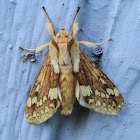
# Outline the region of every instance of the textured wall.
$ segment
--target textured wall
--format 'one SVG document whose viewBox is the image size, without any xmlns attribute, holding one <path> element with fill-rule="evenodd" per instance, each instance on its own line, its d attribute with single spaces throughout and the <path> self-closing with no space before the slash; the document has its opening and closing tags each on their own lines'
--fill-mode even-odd
<svg viewBox="0 0 140 140">
<path fill-rule="evenodd" d="M 140 87 L 140 8 L 140 4 L 139 0 L 68 0 L 23 0 L 1 0 L 0 3 L 0 140 L 63 140 L 86 140 L 136 140 L 140 135 Z M 87 55 L 93 60 L 98 63 L 103 72 L 111 79 L 121 92 L 125 102 L 124 108 L 117 116 L 105 115 L 97 113 L 81 107 L 76 102 L 72 115 L 68 116 L 61 116 L 59 112 L 46 122 L 39 125 L 29 125 L 26 119 L 24 112 L 29 94 L 30 91 L 41 66 L 46 56 L 48 49 L 46 49 L 38 55 L 36 63 L 31 63 L 27 61 L 24 63 L 20 61 L 20 58 L 26 51 L 19 51 L 18 47 L 35 48 L 51 40 L 51 37 L 46 28 L 47 21 L 44 13 L 41 7 L 45 6 L 47 11 L 57 33 L 61 28 L 65 28 L 69 33 L 71 30 L 71 26 L 78 6 L 82 7 L 81 8 L 78 18 L 79 26 L 80 29 L 76 37 L 78 41 L 86 40 L 85 41 L 99 42 L 112 37 L 114 40 L 102 45 L 96 49 L 87 48 L 83 46 L 81 47 Z"/>
</svg>

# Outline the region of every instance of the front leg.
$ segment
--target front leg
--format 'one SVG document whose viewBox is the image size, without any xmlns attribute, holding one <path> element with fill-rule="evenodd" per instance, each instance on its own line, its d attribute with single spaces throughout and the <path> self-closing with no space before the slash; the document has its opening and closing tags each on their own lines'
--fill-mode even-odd
<svg viewBox="0 0 140 140">
<path fill-rule="evenodd" d="M 112 40 L 112 38 L 109 39 L 99 43 L 95 43 L 84 41 L 80 41 L 79 44 L 85 45 L 85 46 L 94 48 L 98 46 L 96 45 L 100 45 L 108 41 Z"/>
<path fill-rule="evenodd" d="M 47 43 L 35 49 L 30 49 L 19 47 L 19 48 L 23 50 L 28 50 L 32 52 L 25 53 L 21 58 L 22 61 L 24 61 L 28 58 L 29 58 L 31 62 L 35 62 L 36 61 L 35 57 L 35 53 L 39 53 L 41 51 L 45 48 L 49 46 L 50 43 Z M 36 52 L 33 52 L 34 51 Z"/>
<path fill-rule="evenodd" d="M 44 49 L 44 48 L 48 47 L 50 43 L 45 43 L 47 44 L 42 45 L 39 47 L 35 49 L 30 49 L 19 47 L 19 48 L 23 50 L 36 51 L 36 53 L 38 53 Z"/>
</svg>

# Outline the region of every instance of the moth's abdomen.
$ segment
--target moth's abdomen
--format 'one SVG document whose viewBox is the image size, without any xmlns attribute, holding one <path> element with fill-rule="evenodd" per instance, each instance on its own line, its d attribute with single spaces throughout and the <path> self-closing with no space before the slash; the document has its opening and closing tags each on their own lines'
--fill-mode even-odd
<svg viewBox="0 0 140 140">
<path fill-rule="evenodd" d="M 60 91 L 62 99 L 61 105 L 60 106 L 60 110 L 61 114 L 66 115 L 67 115 L 71 114 L 73 107 L 73 106 L 75 99 L 75 78 L 72 71 L 72 68 L 68 69 L 70 68 L 66 69 L 68 68 L 61 68 L 60 79 L 59 83 Z"/>
</svg>

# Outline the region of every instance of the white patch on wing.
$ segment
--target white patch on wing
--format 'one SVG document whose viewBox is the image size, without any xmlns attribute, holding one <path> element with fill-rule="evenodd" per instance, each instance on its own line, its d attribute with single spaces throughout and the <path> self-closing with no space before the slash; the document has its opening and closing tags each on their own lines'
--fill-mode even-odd
<svg viewBox="0 0 140 140">
<path fill-rule="evenodd" d="M 95 95 L 98 96 L 100 96 L 100 92 L 96 89 L 95 91 Z"/>
<path fill-rule="evenodd" d="M 47 101 L 47 97 L 45 96 L 43 96 L 43 102 Z"/>
<path fill-rule="evenodd" d="M 106 88 L 107 93 L 110 95 L 114 95 L 114 93 L 112 89 L 110 88 Z"/>
<path fill-rule="evenodd" d="M 89 104 L 94 103 L 94 99 L 89 99 Z"/>
<path fill-rule="evenodd" d="M 49 91 L 48 98 L 49 96 L 50 100 L 57 99 L 57 88 L 51 88 Z"/>
<path fill-rule="evenodd" d="M 44 113 L 43 109 L 42 111 L 41 109 L 41 115 L 45 114 Z"/>
<path fill-rule="evenodd" d="M 119 92 L 117 88 L 115 86 L 113 90 L 114 92 L 116 97 L 119 96 L 120 93 Z"/>
<path fill-rule="evenodd" d="M 105 80 L 101 78 L 99 80 L 103 83 L 101 84 L 106 84 Z"/>
<path fill-rule="evenodd" d="M 37 105 L 38 108 L 40 106 L 40 102 L 38 100 Z"/>
<path fill-rule="evenodd" d="M 38 92 L 40 87 L 40 85 L 37 85 L 36 90 L 35 88 L 35 92 Z"/>
<path fill-rule="evenodd" d="M 34 109 L 33 116 L 34 117 L 36 117 L 36 113 Z"/>
<path fill-rule="evenodd" d="M 49 106 L 53 108 L 55 108 L 54 104 L 52 103 L 51 102 Z"/>
<path fill-rule="evenodd" d="M 28 113 L 24 114 L 27 116 L 25 117 L 28 117 Z"/>
<path fill-rule="evenodd" d="M 40 99 L 40 106 L 42 106 L 42 99 Z"/>
<path fill-rule="evenodd" d="M 101 102 L 99 101 L 97 101 L 95 105 L 96 106 L 101 106 Z"/>
<path fill-rule="evenodd" d="M 116 104 L 113 100 L 112 105 L 114 107 L 116 107 Z"/>
<path fill-rule="evenodd" d="M 50 110 L 47 105 L 46 107 L 45 105 L 45 113 L 49 112 Z"/>
<path fill-rule="evenodd" d="M 80 90 L 83 96 L 90 96 L 92 93 L 91 87 L 89 85 L 87 86 L 80 86 Z"/>
<path fill-rule="evenodd" d="M 106 94 L 106 98 L 109 98 L 109 96 L 110 95 Z"/>
<path fill-rule="evenodd" d="M 32 119 L 32 116 L 29 116 L 28 120 L 29 118 L 29 120 Z"/>
<path fill-rule="evenodd" d="M 101 97 L 104 98 L 105 98 L 105 94 L 102 92 L 101 93 Z"/>
<path fill-rule="evenodd" d="M 37 102 L 37 96 L 36 96 L 32 98 L 32 104 L 36 104 Z"/>
<path fill-rule="evenodd" d="M 118 108 L 121 108 L 121 105 L 118 105 Z"/>
<path fill-rule="evenodd" d="M 31 99 L 29 96 L 27 103 L 27 106 L 30 107 L 31 107 L 32 104 Z"/>
</svg>

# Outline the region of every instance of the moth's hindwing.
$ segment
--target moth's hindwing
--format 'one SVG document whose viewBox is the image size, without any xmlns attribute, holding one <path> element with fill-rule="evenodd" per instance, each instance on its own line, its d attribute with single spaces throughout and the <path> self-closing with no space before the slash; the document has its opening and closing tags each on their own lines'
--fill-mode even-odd
<svg viewBox="0 0 140 140">
<path fill-rule="evenodd" d="M 78 100 L 81 105 L 94 110 L 101 113 L 106 114 L 116 114 L 123 109 L 124 101 L 120 93 L 113 83 L 109 80 L 109 79 L 93 62 L 93 61 L 89 59 L 80 49 L 80 57 L 79 72 L 78 72 L 75 74 L 78 81 L 76 82 L 79 82 L 77 88 L 79 88 L 79 94 L 80 92 L 79 98 L 77 95 Z"/>
<path fill-rule="evenodd" d="M 27 102 L 25 114 L 26 114 L 26 117 L 30 124 L 38 124 L 43 122 L 50 118 L 56 111 L 59 105 L 59 101 L 57 91 L 58 93 L 58 81 L 59 75 L 55 73 L 52 64 L 51 66 L 50 58 L 49 54 L 48 54 L 43 64 L 39 73 L 32 89 L 29 97 Z"/>
</svg>

